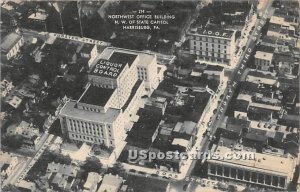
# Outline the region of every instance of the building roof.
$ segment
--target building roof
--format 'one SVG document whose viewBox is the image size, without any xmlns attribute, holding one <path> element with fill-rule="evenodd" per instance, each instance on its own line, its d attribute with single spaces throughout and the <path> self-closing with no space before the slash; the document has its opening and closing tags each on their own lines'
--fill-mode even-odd
<svg viewBox="0 0 300 192">
<path fill-rule="evenodd" d="M 236 100 L 235 105 L 234 103 L 234 107 L 235 111 L 246 112 L 248 111 L 249 102 L 244 100 Z"/>
<path fill-rule="evenodd" d="M 45 11 L 44 10 L 40 10 L 30 15 L 28 18 L 31 19 L 45 21 L 47 19 L 47 15 Z"/>
<path fill-rule="evenodd" d="M 273 54 L 271 53 L 261 51 L 257 51 L 255 55 L 255 58 L 258 59 L 267 60 L 271 61 L 273 57 Z"/>
<path fill-rule="evenodd" d="M 72 165 L 68 165 L 52 162 L 50 163 L 48 163 L 47 172 L 54 173 L 61 173 L 59 174 L 69 176 L 73 177 L 76 177 L 78 172 L 80 168 L 78 166 Z"/>
<path fill-rule="evenodd" d="M 256 71 L 249 71 L 248 74 L 248 76 L 253 76 L 259 78 L 269 79 L 276 80 L 276 78 L 275 74 L 270 73 L 266 72 Z"/>
<path fill-rule="evenodd" d="M 205 70 L 214 71 L 223 71 L 224 67 L 215 65 L 208 65 Z"/>
<path fill-rule="evenodd" d="M 176 132 L 181 133 L 185 133 L 191 135 L 193 134 L 196 127 L 196 123 L 191 121 L 184 121 L 183 123 L 181 122 L 177 122 L 177 123 L 173 131 Z"/>
<path fill-rule="evenodd" d="M 112 78 L 116 79 L 120 74 L 127 64 L 128 63 L 124 60 L 118 59 L 111 60 L 101 59 L 99 60 L 98 60 L 96 65 L 94 65 L 94 66 L 90 72 L 91 75 L 94 75 L 104 77 Z"/>
<path fill-rule="evenodd" d="M 131 91 L 131 93 L 127 100 L 125 104 L 123 105 L 122 110 L 125 111 L 132 100 L 132 99 L 135 95 L 137 91 L 141 86 L 143 82 L 142 80 L 138 80 L 138 82 L 137 80 Z"/>
<path fill-rule="evenodd" d="M 101 175 L 95 172 L 89 172 L 88 175 L 86 182 L 84 184 L 84 188 L 87 189 L 91 189 L 95 187 L 95 185 L 96 185 L 101 181 L 102 177 Z"/>
<path fill-rule="evenodd" d="M 82 95 L 79 100 L 80 103 L 84 103 L 99 106 L 104 106 L 110 98 L 114 92 L 116 90 L 114 89 L 104 88 L 91 85 L 87 89 Z"/>
<path fill-rule="evenodd" d="M 242 128 L 248 128 L 250 124 L 250 121 L 242 119 L 238 119 L 233 117 L 228 117 L 227 120 L 226 125 L 226 129 L 234 132 L 240 133 Z"/>
<path fill-rule="evenodd" d="M 274 140 L 278 142 L 282 142 L 284 138 L 285 134 L 282 132 L 276 132 L 275 135 Z"/>
<path fill-rule="evenodd" d="M 235 34 L 235 31 L 231 30 L 215 29 L 211 28 L 207 28 L 201 29 L 199 28 L 195 31 L 197 32 L 190 31 L 190 34 L 195 35 L 203 36 L 207 37 L 206 36 L 222 38 L 229 39 Z"/>
<path fill-rule="evenodd" d="M 94 44 L 87 43 L 83 44 L 83 46 L 81 48 L 80 52 L 86 53 L 90 54 L 92 50 L 94 47 L 95 46 L 97 45 Z"/>
<path fill-rule="evenodd" d="M 76 101 L 68 101 L 64 106 L 61 111 L 60 115 L 63 116 L 80 119 L 84 119 L 86 121 L 98 122 L 102 122 L 113 123 L 120 113 L 120 110 L 118 109 L 114 109 L 110 108 L 105 112 L 107 113 L 98 113 L 90 111 L 79 109 L 76 106 Z"/>
<path fill-rule="evenodd" d="M 13 46 L 23 37 L 14 32 L 13 32 L 9 34 L 4 37 L 1 42 L 1 52 L 2 52 L 6 53 L 10 51 Z"/>
<path fill-rule="evenodd" d="M 224 137 L 222 137 L 219 139 L 218 146 L 222 146 L 226 147 L 231 148 L 236 145 L 237 141 Z"/>
<path fill-rule="evenodd" d="M 112 192 L 118 192 L 118 190 L 121 186 L 123 182 L 123 178 L 118 176 L 119 175 L 115 176 L 110 174 L 106 174 L 103 179 L 102 183 L 99 188 L 97 192 L 105 192 L 103 191 Z"/>
<path fill-rule="evenodd" d="M 267 139 L 266 133 L 267 131 L 266 130 L 254 129 L 250 129 L 248 133 L 245 134 L 244 138 L 246 138 L 250 140 L 261 142 L 266 142 L 268 138 Z"/>
<path fill-rule="evenodd" d="M 234 167 L 239 166 L 245 167 L 243 168 L 246 169 L 257 169 L 260 173 L 261 171 L 268 172 L 272 172 L 272 173 L 277 175 L 288 176 L 288 180 L 292 178 L 294 173 L 294 168 L 297 162 L 296 158 L 291 157 L 283 157 L 265 154 L 259 153 L 255 153 L 255 158 L 250 160 L 251 159 L 231 159 L 221 158 L 217 160 L 209 159 L 208 162 L 227 164 L 229 164 Z M 226 154 L 230 153 L 231 149 L 224 146 L 218 146 L 216 150 L 217 150 L 220 157 L 226 157 Z"/>
</svg>

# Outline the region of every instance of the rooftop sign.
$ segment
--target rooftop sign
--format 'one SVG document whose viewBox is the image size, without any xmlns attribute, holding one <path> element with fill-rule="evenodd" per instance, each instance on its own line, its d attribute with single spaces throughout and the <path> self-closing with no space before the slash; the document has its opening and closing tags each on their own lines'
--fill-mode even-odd
<svg viewBox="0 0 300 192">
<path fill-rule="evenodd" d="M 217 37 L 230 38 L 234 33 L 234 31 L 228 30 L 224 30 L 208 29 L 198 29 L 196 33 L 200 34 L 198 35 L 212 36 Z"/>
<path fill-rule="evenodd" d="M 100 59 L 91 71 L 90 74 L 93 75 L 101 76 L 111 78 L 117 78 L 119 74 L 120 74 L 122 70 L 125 66 L 127 64 L 121 63 L 112 62 L 108 60 Z"/>
</svg>

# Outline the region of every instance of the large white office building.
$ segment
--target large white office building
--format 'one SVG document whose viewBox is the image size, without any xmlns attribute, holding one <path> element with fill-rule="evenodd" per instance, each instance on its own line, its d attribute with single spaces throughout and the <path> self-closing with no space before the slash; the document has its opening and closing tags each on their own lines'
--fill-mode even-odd
<svg viewBox="0 0 300 192">
<path fill-rule="evenodd" d="M 131 118 L 135 116 L 138 109 L 139 109 L 142 96 L 150 93 L 159 85 L 158 68 L 156 61 L 156 55 L 130 50 L 108 47 L 96 58 L 90 69 L 88 76 L 88 83 L 85 90 L 81 96 L 77 101 L 68 101 L 61 110 L 59 114 L 63 135 L 71 140 L 80 141 L 92 144 L 103 144 L 108 147 L 113 148 L 121 148 L 124 144 L 127 129 L 125 125 L 129 122 Z"/>
<path fill-rule="evenodd" d="M 197 56 L 197 60 L 208 63 L 213 63 L 228 66 L 232 65 L 232 61 L 235 54 L 236 48 L 236 31 L 228 30 L 221 30 L 205 28 L 206 29 L 200 29 L 191 29 L 187 35 L 189 40 L 190 54 Z"/>
</svg>

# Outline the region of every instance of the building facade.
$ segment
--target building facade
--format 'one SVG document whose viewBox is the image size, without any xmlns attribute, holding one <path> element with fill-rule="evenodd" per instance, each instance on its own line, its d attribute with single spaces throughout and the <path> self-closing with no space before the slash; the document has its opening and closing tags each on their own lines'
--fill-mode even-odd
<svg viewBox="0 0 300 192">
<path fill-rule="evenodd" d="M 190 50 L 190 54 L 197 56 L 197 59 L 204 62 L 206 61 L 226 65 L 232 65 L 232 60 L 234 56 L 236 49 L 236 40 L 235 35 L 236 31 L 227 30 L 205 29 L 197 29 L 195 30 L 191 30 L 188 34 Z"/>
<path fill-rule="evenodd" d="M 128 128 L 125 126 L 136 113 L 139 108 L 142 96 L 147 94 L 146 85 L 150 89 L 155 88 L 156 83 L 151 81 L 158 79 L 155 70 L 157 69 L 156 62 L 156 56 L 134 51 L 110 47 L 105 49 L 95 60 L 88 75 L 88 83 L 85 90 L 81 96 L 77 101 L 68 101 L 64 106 L 60 112 L 60 120 L 63 133 L 65 137 L 76 141 L 80 141 L 92 144 L 103 144 L 108 147 L 113 148 L 118 148 L 122 146 L 127 135 Z M 145 66 L 144 71 L 148 71 L 142 76 L 138 74 L 138 67 Z"/>
<path fill-rule="evenodd" d="M 290 156 L 288 157 L 284 157 L 267 154 L 259 153 L 254 153 L 256 158 L 249 159 L 245 158 L 241 159 L 234 159 L 229 160 L 221 159 L 208 159 L 208 177 L 211 179 L 223 181 L 233 181 L 239 183 L 249 184 L 279 190 L 283 190 L 287 189 L 288 185 L 292 181 L 295 168 L 297 163 L 297 159 Z M 243 152 L 242 150 L 238 151 L 228 148 L 224 146 L 219 146 L 215 148 L 218 152 L 221 157 L 226 157 L 226 154 Z"/>
<path fill-rule="evenodd" d="M 1 42 L 1 58 L 5 60 L 9 60 L 16 55 L 20 51 L 20 47 L 23 46 L 24 42 L 23 36 L 20 35 L 14 32 L 12 32 L 3 38 Z"/>
<path fill-rule="evenodd" d="M 257 51 L 255 55 L 255 64 L 257 69 L 260 70 L 266 71 L 270 71 L 272 72 L 274 68 L 274 65 L 272 64 L 273 58 L 273 54 L 271 53 L 261 51 Z"/>
</svg>

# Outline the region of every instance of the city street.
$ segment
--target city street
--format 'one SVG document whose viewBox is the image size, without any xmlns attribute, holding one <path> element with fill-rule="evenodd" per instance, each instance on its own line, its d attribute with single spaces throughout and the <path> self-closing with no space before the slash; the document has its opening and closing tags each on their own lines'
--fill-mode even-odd
<svg viewBox="0 0 300 192">
<path fill-rule="evenodd" d="M 220 104 L 217 109 L 217 115 L 213 116 L 212 120 L 211 127 L 210 135 L 214 135 L 216 130 L 217 129 L 224 118 L 224 115 L 227 108 L 230 100 L 237 85 L 237 82 L 241 81 L 240 80 L 241 76 L 246 68 L 245 66 L 255 45 L 257 39 L 259 38 L 261 29 L 264 25 L 266 21 L 267 16 L 271 7 L 272 1 L 268 1 L 268 2 L 265 6 L 265 8 L 264 13 L 262 17 L 256 21 L 255 27 L 252 33 L 249 37 L 248 41 L 240 59 L 236 69 L 234 71 L 229 79 L 230 79 L 229 83 L 224 93 L 224 96 L 221 101 Z M 200 145 L 201 146 L 199 152 L 203 152 L 207 151 L 210 143 L 208 137 L 205 137 L 202 141 Z M 187 175 L 189 175 L 193 169 L 195 165 L 196 161 L 193 161 L 193 163 L 190 167 L 188 172 Z M 216 118 L 219 114 L 220 118 Z"/>
<path fill-rule="evenodd" d="M 45 136 L 43 136 L 41 143 L 37 151 L 36 152 L 35 156 L 27 159 L 26 163 L 25 163 L 18 167 L 18 168 L 11 177 L 6 180 L 3 184 L 3 186 L 10 184 L 15 184 L 19 183 L 22 179 L 24 179 L 26 175 L 30 169 L 36 162 L 40 156 L 41 156 L 44 151 L 49 145 L 53 139 L 54 137 L 54 135 L 46 133 L 45 132 Z"/>
</svg>

